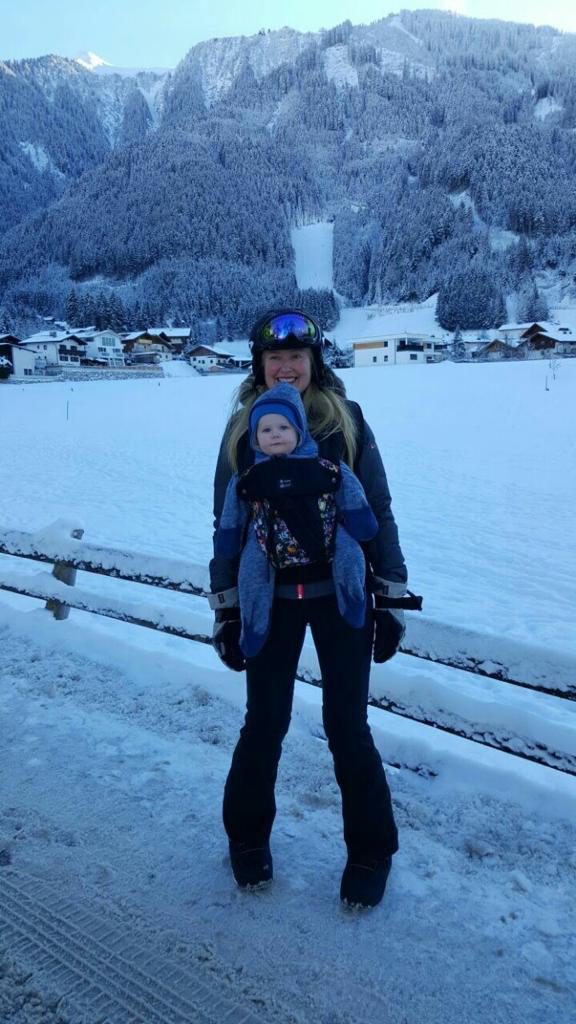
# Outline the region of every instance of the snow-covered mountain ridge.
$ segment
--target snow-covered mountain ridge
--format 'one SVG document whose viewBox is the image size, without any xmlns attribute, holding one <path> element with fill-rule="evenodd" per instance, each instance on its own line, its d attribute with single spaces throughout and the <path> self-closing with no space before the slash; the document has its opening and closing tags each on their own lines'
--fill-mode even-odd
<svg viewBox="0 0 576 1024">
<path fill-rule="evenodd" d="M 171 72 L 172 68 L 151 66 L 135 67 L 129 67 L 112 65 L 103 58 L 89 50 L 75 58 L 76 62 L 85 69 L 97 75 L 106 75 L 117 74 L 124 77 L 133 77 L 142 74 L 150 73 L 163 76 Z"/>
<path fill-rule="evenodd" d="M 209 40 L 193 47 L 171 75 L 101 73 L 55 56 L 0 65 L 0 124 L 4 161 L 0 166 L 0 230 L 6 246 L 0 256 L 0 305 L 14 317 L 52 314 L 62 318 L 70 288 L 113 290 L 126 306 L 151 323 L 171 318 L 213 320 L 217 337 L 241 336 L 256 309 L 264 305 L 299 301 L 290 232 L 297 225 L 333 222 L 333 287 L 346 305 L 423 301 L 437 293 L 447 330 L 490 327 L 516 312 L 504 309 L 506 295 L 535 296 L 539 279 L 552 275 L 569 298 L 576 266 L 576 36 L 514 23 L 480 21 L 433 11 L 403 12 L 363 27 L 346 22 L 327 31 L 304 34 L 288 29 L 245 37 Z M 302 298 L 325 319 L 327 299 Z M 454 308 L 444 300 L 458 294 L 465 299 Z M 337 319 L 332 295 L 328 327 Z M 85 63 L 103 67 L 92 55 Z"/>
</svg>

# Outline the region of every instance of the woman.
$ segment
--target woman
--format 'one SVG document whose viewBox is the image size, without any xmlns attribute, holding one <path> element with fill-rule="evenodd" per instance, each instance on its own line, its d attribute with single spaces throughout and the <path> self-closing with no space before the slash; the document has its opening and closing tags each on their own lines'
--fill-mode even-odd
<svg viewBox="0 0 576 1024">
<path fill-rule="evenodd" d="M 243 474 L 255 462 L 248 431 L 250 412 L 258 397 L 281 382 L 298 390 L 321 458 L 348 463 L 362 486 L 379 526 L 375 538 L 363 545 L 371 591 L 375 593 L 376 612 L 369 601 L 361 628 L 351 626 L 340 614 L 329 562 L 321 560 L 276 571 L 270 622 L 265 644 L 256 656 L 245 658 L 240 645 L 241 626 L 237 584 L 239 559 L 215 554 L 210 565 L 212 595 L 210 604 L 217 611 L 213 643 L 224 664 L 237 671 L 247 670 L 247 712 L 225 787 L 223 815 L 235 881 L 243 888 L 272 880 L 273 868 L 269 842 L 276 809 L 274 791 L 282 744 L 290 719 L 296 671 L 307 624 L 310 628 L 321 668 L 323 691 L 323 722 L 342 799 L 344 834 L 348 855 L 339 895 L 345 904 L 369 907 L 380 903 L 398 841 L 386 776 L 366 720 L 371 658 L 383 663 L 397 652 L 404 630 L 400 609 L 406 592 L 406 569 L 399 543 L 384 469 L 373 435 L 356 403 L 346 400 L 343 382 L 323 363 L 323 333 L 312 317 L 295 309 L 272 310 L 258 320 L 251 331 L 252 373 L 239 388 L 238 405 L 225 430 L 215 474 L 214 493 L 215 529 L 219 526 L 227 486 L 233 473 Z"/>
</svg>

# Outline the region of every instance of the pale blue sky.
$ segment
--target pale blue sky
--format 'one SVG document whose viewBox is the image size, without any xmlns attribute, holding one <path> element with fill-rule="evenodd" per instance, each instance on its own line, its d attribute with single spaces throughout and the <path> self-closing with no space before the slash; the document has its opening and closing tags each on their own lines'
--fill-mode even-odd
<svg viewBox="0 0 576 1024">
<path fill-rule="evenodd" d="M 474 17 L 549 24 L 567 31 L 576 32 L 576 4 L 569 0 L 455 0 L 402 0 L 396 3 L 385 0 L 277 0 L 269 4 L 248 0 L 237 5 L 232 0 L 67 0 L 0 0 L 0 59 L 17 59 L 53 53 L 74 58 L 87 49 L 118 66 L 174 66 L 195 43 L 215 36 L 252 35 L 262 28 L 277 29 L 286 25 L 301 31 L 315 31 L 323 27 L 331 27 L 348 18 L 355 24 L 368 23 L 405 8 L 415 9 L 424 7 L 448 9 Z"/>
</svg>

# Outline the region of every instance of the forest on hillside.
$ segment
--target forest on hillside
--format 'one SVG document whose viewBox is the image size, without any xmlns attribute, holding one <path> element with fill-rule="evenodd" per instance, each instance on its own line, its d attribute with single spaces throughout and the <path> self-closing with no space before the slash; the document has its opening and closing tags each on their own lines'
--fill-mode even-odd
<svg viewBox="0 0 576 1024">
<path fill-rule="evenodd" d="M 55 57 L 0 66 L 0 330 L 15 330 L 39 316 L 63 316 L 72 309 L 82 321 L 112 316 L 116 325 L 169 320 L 200 325 L 210 319 L 218 338 L 241 335 L 260 307 L 299 300 L 289 231 L 293 226 L 317 220 L 334 221 L 334 287 L 348 304 L 422 300 L 437 292 L 440 324 L 447 329 L 490 328 L 506 318 L 506 299 L 512 294 L 528 319 L 547 307 L 537 281 L 545 274 L 573 289 L 576 264 L 576 38 L 545 28 L 463 18 L 422 10 L 356 28 L 348 22 L 311 39 L 289 62 L 280 51 L 273 66 L 257 75 L 258 37 L 242 39 L 234 79 L 208 103 L 204 44 L 194 48 L 165 82 L 158 120 L 152 119 L 144 82 L 137 79 L 116 89 L 114 114 L 106 85 Z M 334 295 L 310 295 L 306 301 L 333 323 L 338 312 Z M 337 60 L 347 71 L 339 77 L 332 70 Z"/>
</svg>

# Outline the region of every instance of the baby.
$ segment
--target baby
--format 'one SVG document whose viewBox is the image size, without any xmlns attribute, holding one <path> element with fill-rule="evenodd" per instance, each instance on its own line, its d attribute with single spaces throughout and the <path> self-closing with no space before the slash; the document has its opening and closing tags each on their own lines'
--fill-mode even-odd
<svg viewBox="0 0 576 1024">
<path fill-rule="evenodd" d="M 277 413 L 268 413 L 261 416 L 258 422 L 256 433 L 256 440 L 259 450 L 268 456 L 290 455 L 298 445 L 299 438 L 296 429 L 284 415 Z"/>
</svg>

